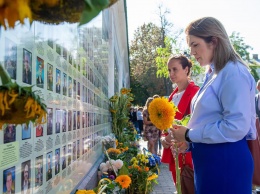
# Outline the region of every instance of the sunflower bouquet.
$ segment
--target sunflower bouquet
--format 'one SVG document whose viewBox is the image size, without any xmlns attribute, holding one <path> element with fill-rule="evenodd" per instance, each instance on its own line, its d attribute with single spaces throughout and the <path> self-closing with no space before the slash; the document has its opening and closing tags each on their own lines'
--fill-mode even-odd
<svg viewBox="0 0 260 194">
<path fill-rule="evenodd" d="M 4 124 L 21 124 L 25 123 L 28 124 L 31 120 L 35 125 L 42 124 L 46 123 L 46 113 L 47 115 L 46 105 L 42 101 L 41 97 L 37 93 L 37 91 L 32 91 L 32 86 L 26 87 L 28 86 L 21 86 L 11 80 L 11 79 L 1 64 L 0 65 L 0 76 L 2 83 L 0 86 L 0 130 Z"/>
<path fill-rule="evenodd" d="M 169 102 L 167 98 L 163 97 L 159 98 L 157 98 L 153 99 L 149 106 L 148 110 L 150 117 L 151 122 L 159 129 L 162 130 L 166 130 L 171 127 L 173 123 L 176 123 L 175 118 L 176 113 L 178 110 L 177 106 L 171 101 Z M 176 178 L 176 184 L 177 194 L 181 194 L 181 190 L 180 173 L 179 163 L 178 154 L 175 154 L 174 160 L 175 158 Z M 177 145 L 173 143 L 174 148 L 177 150 Z"/>
</svg>

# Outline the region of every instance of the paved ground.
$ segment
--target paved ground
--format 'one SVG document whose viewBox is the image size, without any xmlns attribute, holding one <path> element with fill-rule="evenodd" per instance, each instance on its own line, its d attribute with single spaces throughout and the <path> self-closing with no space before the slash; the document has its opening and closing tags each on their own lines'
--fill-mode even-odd
<svg viewBox="0 0 260 194">
<path fill-rule="evenodd" d="M 158 184 L 154 185 L 154 189 L 152 193 L 150 194 L 174 194 L 176 190 L 174 185 L 171 173 L 170 173 L 168 165 L 162 163 L 160 166 L 160 173 L 158 179 L 157 178 Z M 142 140 L 140 141 L 141 151 L 143 147 L 147 148 L 147 142 L 145 142 Z"/>
</svg>

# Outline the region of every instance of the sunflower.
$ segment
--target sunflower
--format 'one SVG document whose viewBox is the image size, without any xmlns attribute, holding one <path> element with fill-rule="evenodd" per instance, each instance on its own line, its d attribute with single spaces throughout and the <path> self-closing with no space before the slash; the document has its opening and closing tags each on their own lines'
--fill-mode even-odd
<svg viewBox="0 0 260 194">
<path fill-rule="evenodd" d="M 167 98 L 163 97 L 159 98 L 153 99 L 148 108 L 149 116 L 151 121 L 157 128 L 161 130 L 165 130 L 171 126 L 174 120 L 176 113 L 176 111 L 178 111 L 177 107 L 175 106 L 173 102 L 169 102 Z"/>
<path fill-rule="evenodd" d="M 115 183 L 116 182 L 120 184 L 122 188 L 126 188 L 125 189 L 129 187 L 131 183 L 131 178 L 127 175 L 120 175 L 115 179 Z"/>
</svg>

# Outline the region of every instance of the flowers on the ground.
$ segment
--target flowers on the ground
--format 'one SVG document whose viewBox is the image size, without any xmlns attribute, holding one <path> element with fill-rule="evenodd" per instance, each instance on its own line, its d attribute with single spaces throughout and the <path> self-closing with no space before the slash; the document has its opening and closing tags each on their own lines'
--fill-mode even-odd
<svg viewBox="0 0 260 194">
<path fill-rule="evenodd" d="M 117 159 L 117 156 L 122 153 L 121 152 L 119 149 L 113 148 L 109 148 L 107 151 L 108 154 L 111 159 Z"/>
<path fill-rule="evenodd" d="M 129 187 L 131 183 L 131 178 L 127 175 L 119 175 L 115 180 L 115 182 L 119 183 L 121 186 L 121 187 L 125 189 Z"/>
<path fill-rule="evenodd" d="M 178 110 L 176 106 L 175 106 L 173 102 L 169 102 L 167 98 L 163 97 L 159 98 L 157 98 L 153 99 L 149 106 L 148 110 L 150 119 L 153 124 L 159 129 L 161 130 L 165 130 L 171 127 L 175 117 L 176 113 Z"/>
<path fill-rule="evenodd" d="M 101 163 L 99 168 L 102 173 L 104 172 L 111 171 L 112 171 L 114 167 L 114 169 L 116 172 L 120 169 L 121 169 L 123 165 L 123 161 L 119 159 L 115 160 L 111 159 L 110 162 L 108 161 L 104 163 Z"/>
</svg>

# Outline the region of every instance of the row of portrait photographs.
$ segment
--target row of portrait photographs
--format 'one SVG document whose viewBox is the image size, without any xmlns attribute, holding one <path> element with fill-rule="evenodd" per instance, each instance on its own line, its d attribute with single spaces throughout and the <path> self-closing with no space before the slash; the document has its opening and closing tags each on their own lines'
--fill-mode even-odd
<svg viewBox="0 0 260 194">
<path fill-rule="evenodd" d="M 55 112 L 56 119 L 55 128 L 55 134 L 60 133 L 60 132 L 62 128 L 62 132 L 70 131 L 82 128 L 89 127 L 101 124 L 102 122 L 102 118 L 103 116 L 103 121 L 107 121 L 108 123 L 108 116 L 95 113 L 86 112 L 76 111 L 61 109 L 56 109 Z M 53 108 L 47 108 L 47 135 L 52 135 L 53 133 Z M 82 118 L 82 119 L 79 118 L 83 117 Z"/>
<path fill-rule="evenodd" d="M 64 72 L 62 76 L 60 70 L 56 68 L 56 77 L 55 82 L 56 88 L 55 92 L 61 94 L 61 86 L 63 90 L 63 95 L 67 96 L 67 88 L 69 88 L 68 96 L 76 98 L 76 96 L 80 96 L 80 84 L 78 81 L 78 87 L 76 81 L 77 80 L 73 79 Z M 4 61 L 6 71 L 7 71 L 11 78 L 16 80 L 17 76 L 17 45 L 12 41 L 6 38 L 5 45 L 5 63 Z M 24 48 L 23 51 L 23 62 L 22 81 L 28 84 L 32 84 L 32 53 Z M 36 59 L 36 85 L 41 88 L 44 88 L 44 77 L 45 79 L 44 70 L 44 60 L 37 56 Z M 53 65 L 48 63 L 47 66 L 48 71 L 47 74 L 47 89 L 53 92 Z M 100 80 L 94 76 L 92 68 L 86 65 L 87 69 L 87 77 L 96 87 L 100 87 Z M 61 76 L 64 78 L 61 80 Z M 68 82 L 66 81 L 68 76 Z M 76 92 L 77 89 L 77 94 Z"/>
<path fill-rule="evenodd" d="M 96 113 L 85 112 L 68 110 L 68 111 L 64 109 L 56 109 L 55 112 L 56 117 L 55 130 L 55 134 L 57 134 L 61 132 L 59 131 L 65 132 L 74 130 L 93 126 L 98 125 L 102 123 L 107 123 L 109 119 L 109 116 Z M 31 138 L 32 129 L 35 129 L 36 133 L 35 137 L 42 137 L 44 129 L 42 124 L 38 124 L 35 128 L 32 123 L 27 124 L 29 125 L 25 124 L 22 124 L 22 140 L 32 139 Z M 4 143 L 8 143 L 17 141 L 16 140 L 16 125 L 12 124 L 7 124 L 5 128 L 4 129 Z M 53 108 L 48 108 L 47 111 L 47 135 L 52 135 L 53 133 Z M 82 117 L 81 121 L 80 117 Z"/>
<path fill-rule="evenodd" d="M 57 148 L 54 153 L 51 151 L 46 154 L 46 181 L 52 179 L 53 175 L 52 168 L 53 170 L 53 162 L 54 164 L 54 175 L 57 175 L 62 170 L 63 170 L 73 162 L 80 158 L 80 139 L 67 145 L 64 145 L 61 149 Z M 34 180 L 35 188 L 39 187 L 43 185 L 44 177 L 43 172 L 44 162 L 43 155 L 42 155 L 35 158 L 35 166 L 34 164 L 35 171 L 34 178 L 32 177 L 31 170 L 32 169 L 31 160 L 26 161 L 21 164 L 21 193 L 30 193 L 31 187 L 31 181 Z M 17 193 L 15 186 L 16 167 L 14 166 L 4 170 L 3 173 L 3 193 Z M 94 137 L 87 137 L 82 139 L 82 145 L 81 149 L 82 151 L 82 155 L 86 154 L 94 145 L 96 143 L 90 139 Z M 60 158 L 61 155 L 61 160 Z"/>
</svg>

